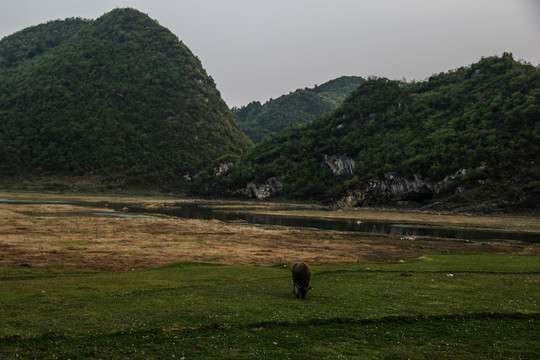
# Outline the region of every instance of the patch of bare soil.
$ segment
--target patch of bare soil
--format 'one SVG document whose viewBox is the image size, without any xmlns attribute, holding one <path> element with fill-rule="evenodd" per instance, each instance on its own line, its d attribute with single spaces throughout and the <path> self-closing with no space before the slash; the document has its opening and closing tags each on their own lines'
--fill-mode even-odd
<svg viewBox="0 0 540 360">
<path fill-rule="evenodd" d="M 307 229 L 255 226 L 212 221 L 166 217 L 148 218 L 117 218 L 93 216 L 92 213 L 113 212 L 105 208 L 92 209 L 64 204 L 0 204 L 0 267 L 28 267 L 54 269 L 58 268 L 124 271 L 154 267 L 184 261 L 263 266 L 300 260 L 313 264 L 328 263 L 349 263 L 409 259 L 436 252 L 479 252 L 524 254 L 529 253 L 539 253 L 538 246 L 512 243 L 491 243 L 473 244 L 457 240 L 344 232 L 319 231 Z"/>
</svg>

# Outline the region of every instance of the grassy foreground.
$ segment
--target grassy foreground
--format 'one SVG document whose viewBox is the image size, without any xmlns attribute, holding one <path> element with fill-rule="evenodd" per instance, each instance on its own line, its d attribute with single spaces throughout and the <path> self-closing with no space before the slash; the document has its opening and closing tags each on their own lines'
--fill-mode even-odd
<svg viewBox="0 0 540 360">
<path fill-rule="evenodd" d="M 126 272 L 101 272 L 23 269 L 0 269 L 0 358 L 76 359 L 80 358 L 181 359 L 243 358 L 247 359 L 434 358 L 534 359 L 540 357 L 540 255 L 521 255 L 453 254 L 449 255 L 430 255 L 413 261 L 389 263 L 322 265 L 313 267 L 312 289 L 304 302 L 293 297 L 289 263 L 268 267 L 233 266 L 181 263 L 150 270 Z"/>
</svg>

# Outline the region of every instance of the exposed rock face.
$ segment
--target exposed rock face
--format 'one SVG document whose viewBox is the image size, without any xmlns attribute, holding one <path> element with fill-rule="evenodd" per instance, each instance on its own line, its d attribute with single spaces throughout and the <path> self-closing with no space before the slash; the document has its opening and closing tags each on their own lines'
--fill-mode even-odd
<svg viewBox="0 0 540 360">
<path fill-rule="evenodd" d="M 365 186 L 365 187 L 340 199 L 336 204 L 339 207 L 351 207 L 376 204 L 382 202 L 393 202 L 424 201 L 432 198 L 448 185 L 450 182 L 459 178 L 466 174 L 467 169 L 460 169 L 455 173 L 447 176 L 442 180 L 437 182 L 433 182 L 428 179 L 423 179 L 415 174 L 412 179 L 397 175 L 396 173 L 387 173 L 380 177 L 370 179 Z M 464 191 L 461 187 L 456 191 Z"/>
<path fill-rule="evenodd" d="M 333 204 L 338 208 L 353 207 L 378 204 L 386 202 L 398 203 L 415 202 L 421 202 L 432 198 L 445 188 L 453 181 L 463 176 L 467 173 L 467 169 L 461 169 L 456 172 L 447 176 L 442 181 L 434 182 L 416 175 L 411 178 L 407 178 L 394 173 L 385 173 L 383 176 L 370 179 L 363 188 L 350 193 Z M 261 200 L 269 198 L 283 189 L 284 186 L 279 177 L 273 177 L 268 179 L 263 183 L 249 182 L 246 187 L 236 191 L 232 194 L 241 195 Z M 342 163 L 344 170 L 348 166 L 354 164 L 355 161 Z M 455 192 L 460 192 L 464 190 L 462 187 L 458 187 Z"/>
<path fill-rule="evenodd" d="M 329 167 L 332 171 L 334 175 L 352 175 L 354 171 L 355 160 L 349 157 L 342 155 L 324 155 L 324 160 L 323 164 Z"/>
<path fill-rule="evenodd" d="M 265 183 L 261 184 L 257 184 L 253 182 L 248 183 L 247 187 L 238 191 L 238 193 L 242 194 L 249 197 L 254 197 L 260 200 L 268 198 L 274 194 L 282 190 L 283 186 L 279 178 L 273 177 L 268 179 Z"/>
<path fill-rule="evenodd" d="M 387 173 L 381 178 L 370 179 L 367 184 L 364 193 L 366 196 L 373 195 L 385 198 L 391 201 L 396 201 L 419 200 L 430 198 L 435 194 L 439 192 L 442 187 L 441 183 L 434 183 L 429 181 L 429 179 L 424 180 L 416 175 L 411 179 L 404 178 L 393 173 Z"/>
<path fill-rule="evenodd" d="M 225 163 L 221 163 L 218 167 L 214 168 L 214 175 L 217 176 L 221 176 L 228 172 L 228 170 L 235 164 L 231 162 L 226 162 Z"/>
</svg>

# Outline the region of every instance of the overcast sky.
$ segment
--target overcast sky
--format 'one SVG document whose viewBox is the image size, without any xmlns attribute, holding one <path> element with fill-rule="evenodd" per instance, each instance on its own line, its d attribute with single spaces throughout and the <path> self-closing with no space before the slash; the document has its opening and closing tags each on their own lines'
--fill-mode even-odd
<svg viewBox="0 0 540 360">
<path fill-rule="evenodd" d="M 80 17 L 94 19 L 117 7 L 132 7 L 144 12 L 177 35 L 202 62 L 205 69 L 214 79 L 223 97 L 229 106 L 242 106 L 254 100 L 263 102 L 299 88 L 310 87 L 343 75 L 369 76 L 374 75 L 393 79 L 422 80 L 431 75 L 476 62 L 483 56 L 500 55 L 505 51 L 514 53 L 514 59 L 522 59 L 536 65 L 540 64 L 540 0 L 267 0 L 0 0 L 0 38 L 29 26 L 67 17 Z"/>
</svg>

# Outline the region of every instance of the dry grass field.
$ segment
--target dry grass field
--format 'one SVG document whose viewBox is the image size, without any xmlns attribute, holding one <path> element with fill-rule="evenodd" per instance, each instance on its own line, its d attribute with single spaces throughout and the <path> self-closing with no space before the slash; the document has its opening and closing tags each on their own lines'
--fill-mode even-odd
<svg viewBox="0 0 540 360">
<path fill-rule="evenodd" d="M 392 261 L 416 258 L 429 253 L 460 252 L 538 254 L 538 245 L 510 242 L 484 242 L 476 245 L 462 240 L 317 230 L 228 223 L 215 220 L 184 219 L 169 216 L 120 218 L 94 215 L 116 212 L 106 207 L 91 207 L 65 204 L 77 202 L 119 202 L 143 205 L 151 208 L 171 206 L 183 200 L 170 198 L 77 196 L 44 194 L 24 194 L 0 193 L 0 198 L 21 200 L 36 199 L 61 201 L 65 203 L 0 203 L 0 267 L 19 268 L 23 267 L 127 271 L 154 267 L 177 262 L 188 261 L 226 264 L 266 266 L 301 259 L 312 264 Z M 489 228 L 506 230 L 540 232 L 540 218 L 531 216 L 488 216 L 450 215 L 371 210 L 332 212 L 308 208 L 304 211 L 295 211 L 290 215 L 350 219 L 398 220 L 405 222 L 473 228 Z M 268 204 L 256 211 L 272 212 L 272 205 Z"/>
</svg>

